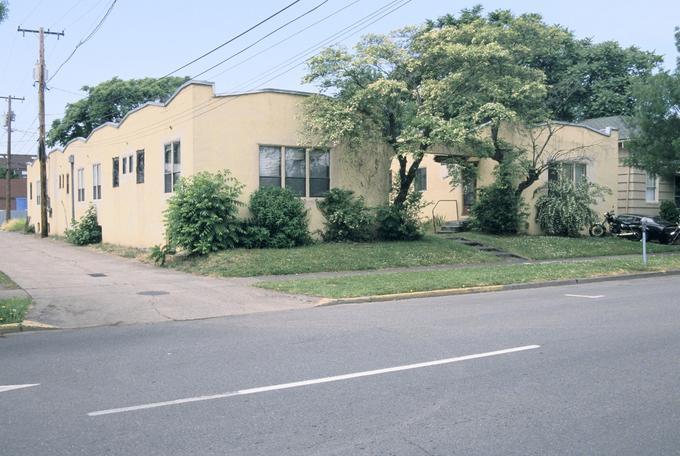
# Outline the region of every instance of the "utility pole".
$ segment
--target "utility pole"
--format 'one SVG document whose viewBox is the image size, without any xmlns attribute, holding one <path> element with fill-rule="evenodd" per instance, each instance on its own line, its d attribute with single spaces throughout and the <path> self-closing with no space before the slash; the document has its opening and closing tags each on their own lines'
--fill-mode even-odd
<svg viewBox="0 0 680 456">
<path fill-rule="evenodd" d="M 6 179 L 6 191 L 5 195 L 6 199 L 5 210 L 5 221 L 8 222 L 11 218 L 11 144 L 12 122 L 14 119 L 14 114 L 12 110 L 12 100 L 24 101 L 24 98 L 13 97 L 9 95 L 7 96 L 0 96 L 0 99 L 6 99 L 8 103 L 8 107 L 6 119 L 7 134 Z"/>
<path fill-rule="evenodd" d="M 25 29 L 18 27 L 17 31 L 24 34 L 29 33 L 35 33 L 39 35 L 39 45 L 38 82 L 39 120 L 39 132 L 38 155 L 40 166 L 40 187 L 41 197 L 40 236 L 43 238 L 48 236 L 47 205 L 48 198 L 47 189 L 46 155 L 45 144 L 45 102 L 44 95 L 46 82 L 45 79 L 46 74 L 44 48 L 44 35 L 52 35 L 57 37 L 64 36 L 64 32 L 53 32 L 48 29 L 46 31 L 41 27 L 37 30 Z"/>
</svg>

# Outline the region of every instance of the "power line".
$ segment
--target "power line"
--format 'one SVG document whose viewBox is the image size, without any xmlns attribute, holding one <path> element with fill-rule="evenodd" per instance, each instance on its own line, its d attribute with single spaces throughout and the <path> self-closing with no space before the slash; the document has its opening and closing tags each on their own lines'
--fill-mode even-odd
<svg viewBox="0 0 680 456">
<path fill-rule="evenodd" d="M 93 37 L 100 29 L 107 18 L 110 14 L 116 4 L 118 0 L 113 0 L 111 4 L 104 15 L 99 21 L 93 30 L 83 39 L 77 44 L 69 56 L 65 60 L 57 69 L 51 77 L 47 81 L 48 84 L 53 78 L 54 79 L 67 62 L 68 63 L 75 54 L 79 48 Z"/>
<path fill-rule="evenodd" d="M 242 32 L 231 38 L 209 51 L 168 73 L 159 79 L 164 79 L 181 70 L 202 59 L 241 37 L 263 24 L 282 13 L 302 0 L 296 0 L 286 6 Z"/>
<path fill-rule="evenodd" d="M 193 76 L 191 79 L 195 79 L 223 64 L 246 51 L 282 29 L 315 11 L 328 2 L 330 0 L 325 0 L 298 16 L 266 34 L 257 40 L 221 61 L 205 70 Z"/>
</svg>

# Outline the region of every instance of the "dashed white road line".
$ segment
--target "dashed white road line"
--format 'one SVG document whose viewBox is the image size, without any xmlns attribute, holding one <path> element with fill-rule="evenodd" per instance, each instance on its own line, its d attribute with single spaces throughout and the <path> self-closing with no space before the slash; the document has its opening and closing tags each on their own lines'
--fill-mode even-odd
<svg viewBox="0 0 680 456">
<path fill-rule="evenodd" d="M 129 412 L 154 408 L 221 399 L 233 397 L 294 388 L 319 384 L 398 372 L 447 364 L 476 359 L 497 356 L 540 348 L 539 344 L 524 346 L 483 353 L 412 364 L 398 366 L 380 369 L 346 374 L 268 386 L 240 390 L 219 394 L 192 397 L 167 401 L 96 411 L 87 414 L 92 417 Z"/>
<path fill-rule="evenodd" d="M 570 294 L 566 294 L 563 296 L 570 297 L 580 298 L 591 299 L 599 299 L 605 297 L 604 295 L 588 295 Z"/>
<path fill-rule="evenodd" d="M 40 384 L 19 384 L 17 385 L 0 385 L 0 392 L 4 392 L 14 390 L 37 386 Z"/>
</svg>

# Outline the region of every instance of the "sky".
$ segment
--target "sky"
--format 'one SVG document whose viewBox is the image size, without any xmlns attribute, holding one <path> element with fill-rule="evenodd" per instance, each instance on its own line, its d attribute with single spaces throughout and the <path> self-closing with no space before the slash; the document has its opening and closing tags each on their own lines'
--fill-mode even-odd
<svg viewBox="0 0 680 456">
<path fill-rule="evenodd" d="M 266 87 L 313 91 L 315 87 L 303 85 L 304 61 L 322 48 L 332 44 L 351 46 L 365 33 L 384 33 L 479 4 L 486 10 L 509 9 L 518 14 L 528 12 L 541 14 L 547 23 L 564 25 L 581 38 L 590 37 L 596 42 L 614 40 L 625 46 L 633 45 L 665 56 L 665 67 L 671 70 L 675 66 L 674 27 L 680 24 L 680 0 L 621 0 L 617 2 L 596 0 L 542 1 L 374 0 L 303 0 L 273 19 L 207 57 L 176 73 L 181 76 L 194 76 L 244 48 L 289 21 L 317 6 L 316 10 L 276 32 L 251 48 L 198 78 L 215 82 L 217 93 L 240 92 Z M 47 127 L 56 118 L 62 117 L 67 105 L 83 97 L 82 86 L 95 85 L 116 76 L 124 79 L 163 76 L 245 30 L 289 4 L 292 0 L 231 1 L 209 0 L 118 0 L 99 30 L 79 48 L 48 85 L 46 100 Z M 9 0 L 9 16 L 0 26 L 0 95 L 25 96 L 25 102 L 14 102 L 13 153 L 37 154 L 37 90 L 32 77 L 38 54 L 38 35 L 17 33 L 17 26 L 30 29 L 44 28 L 64 32 L 64 37 L 47 36 L 45 45 L 48 76 L 52 76 L 78 44 L 93 30 L 112 4 L 112 0 Z M 4 153 L 7 132 L 0 132 L 0 150 Z M 0 105 L 0 112 L 3 117 L 7 107 Z"/>
</svg>

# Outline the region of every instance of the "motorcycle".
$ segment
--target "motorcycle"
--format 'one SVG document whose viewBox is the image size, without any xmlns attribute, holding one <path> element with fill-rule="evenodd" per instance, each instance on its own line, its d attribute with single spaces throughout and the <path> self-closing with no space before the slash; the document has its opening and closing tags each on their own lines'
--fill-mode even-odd
<svg viewBox="0 0 680 456">
<path fill-rule="evenodd" d="M 640 215 L 630 214 L 624 214 L 617 216 L 612 212 L 606 212 L 602 223 L 591 225 L 589 232 L 592 237 L 600 237 L 609 233 L 618 237 L 626 238 L 634 241 L 638 241 L 642 239 L 642 219 L 646 218 L 647 234 L 647 240 L 667 244 L 672 244 L 680 240 L 680 221 L 675 224 L 670 223 L 657 217 L 651 218 Z"/>
</svg>

